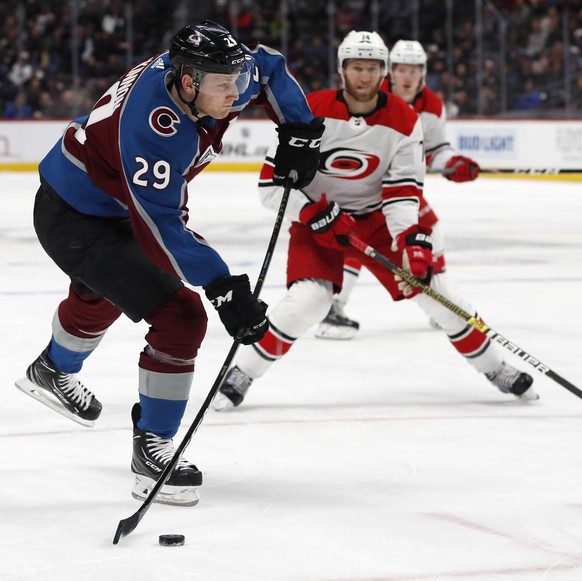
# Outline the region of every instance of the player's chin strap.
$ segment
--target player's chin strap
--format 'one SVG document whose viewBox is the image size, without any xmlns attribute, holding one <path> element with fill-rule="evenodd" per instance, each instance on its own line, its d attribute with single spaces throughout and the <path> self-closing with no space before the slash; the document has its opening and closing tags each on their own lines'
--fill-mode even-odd
<svg viewBox="0 0 582 581">
<path fill-rule="evenodd" d="M 549 367 L 494 330 L 442 295 L 413 276 L 406 270 L 398 266 L 354 235 L 350 233 L 348 239 L 352 247 L 373 259 L 394 274 L 415 288 L 426 294 L 444 307 L 451 311 L 495 342 L 500 344 L 531 365 L 538 371 L 547 376 L 582 399 L 582 391 L 578 388 L 560 376 Z"/>
<path fill-rule="evenodd" d="M 195 105 L 195 101 L 196 101 L 200 92 L 198 87 L 194 85 L 195 95 L 191 101 L 187 101 L 183 96 L 181 90 L 181 85 L 180 81 L 183 76 L 183 69 L 184 65 L 182 65 L 179 72 L 175 71 L 174 77 L 172 81 L 173 84 L 176 88 L 178 95 L 181 101 L 188 107 L 190 111 L 196 118 L 200 118 L 200 113 L 197 109 Z"/>
<path fill-rule="evenodd" d="M 183 103 L 187 105 L 190 111 L 196 118 L 200 118 L 200 113 L 195 106 L 195 102 L 199 94 L 199 89 L 195 88 L 195 96 L 191 101 L 187 101 L 182 95 L 181 90 L 179 83 L 175 83 L 178 95 L 180 99 Z"/>
</svg>

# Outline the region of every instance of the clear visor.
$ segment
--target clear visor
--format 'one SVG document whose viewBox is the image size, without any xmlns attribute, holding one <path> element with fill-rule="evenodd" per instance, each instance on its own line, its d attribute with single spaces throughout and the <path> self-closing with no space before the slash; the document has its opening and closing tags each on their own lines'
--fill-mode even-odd
<svg viewBox="0 0 582 581">
<path fill-rule="evenodd" d="M 249 62 L 245 62 L 241 71 L 237 74 L 203 73 L 199 88 L 199 91 L 213 97 L 233 97 L 238 98 L 239 95 L 245 92 L 249 85 L 251 77 L 251 67 Z"/>
</svg>

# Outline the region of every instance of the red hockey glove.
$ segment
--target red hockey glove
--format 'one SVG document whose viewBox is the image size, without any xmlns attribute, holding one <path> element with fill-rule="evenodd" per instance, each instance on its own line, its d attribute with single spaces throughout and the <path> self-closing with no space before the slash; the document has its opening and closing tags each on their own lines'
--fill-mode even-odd
<svg viewBox="0 0 582 581">
<path fill-rule="evenodd" d="M 308 185 L 314 177 L 319 165 L 321 140 L 324 130 L 324 117 L 316 117 L 309 123 L 294 122 L 282 123 L 277 129 L 279 136 L 279 142 L 274 159 L 273 183 L 277 185 L 284 185 L 287 178 L 293 172 L 297 174 L 294 187 L 299 189 Z"/>
<path fill-rule="evenodd" d="M 474 161 L 469 158 L 462 156 L 453 156 L 447 163 L 445 167 L 448 172 L 443 174 L 448 180 L 456 182 L 462 182 L 473 181 L 478 177 L 480 169 L 479 165 Z"/>
<path fill-rule="evenodd" d="M 233 337 L 242 329 L 242 335 L 241 344 L 248 345 L 261 340 L 269 328 L 269 324 L 266 315 L 267 305 L 262 300 L 258 299 L 251 293 L 249 280 L 247 274 L 235 276 L 226 276 L 218 279 L 203 287 L 207 296 L 217 311 L 228 333 Z"/>
<path fill-rule="evenodd" d="M 351 229 L 355 219 L 342 211 L 340 207 L 334 202 L 328 202 L 325 193 L 319 200 L 304 207 L 301 211 L 299 217 L 300 222 L 307 226 L 316 234 L 315 238 L 320 245 L 332 249 L 340 250 L 349 245 L 347 236 Z"/>
<path fill-rule="evenodd" d="M 397 238 L 397 248 L 402 251 L 402 267 L 426 285 L 429 285 L 432 273 L 432 267 L 433 261 L 431 231 L 430 229 L 419 225 L 415 225 L 402 232 Z M 398 287 L 406 298 L 411 298 L 421 291 L 413 287 L 398 277 L 394 277 L 399 281 Z"/>
</svg>

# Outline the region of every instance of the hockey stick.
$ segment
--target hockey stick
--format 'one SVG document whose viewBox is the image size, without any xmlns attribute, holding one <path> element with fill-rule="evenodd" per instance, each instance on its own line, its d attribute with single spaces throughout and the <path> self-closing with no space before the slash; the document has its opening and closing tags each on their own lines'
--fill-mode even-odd
<svg viewBox="0 0 582 581">
<path fill-rule="evenodd" d="M 349 233 L 348 237 L 352 246 L 377 262 L 409 284 L 426 294 L 443 306 L 463 319 L 470 325 L 501 345 L 531 365 L 538 371 L 567 389 L 575 395 L 582 398 L 582 391 L 559 375 L 548 366 L 494 330 L 430 287 L 424 284 L 405 270 L 397 265 L 355 236 Z"/>
<path fill-rule="evenodd" d="M 582 168 L 578 169 L 545 168 L 542 169 L 532 168 L 481 168 L 478 173 L 485 174 L 506 174 L 529 175 L 547 175 L 570 174 L 582 174 Z M 454 172 L 453 168 L 443 168 L 441 169 L 431 169 L 427 170 L 427 173 L 432 174 L 441 174 L 446 175 Z"/>
<path fill-rule="evenodd" d="M 127 536 L 135 529 L 155 499 L 177 464 L 182 454 L 200 425 L 228 370 L 240 345 L 242 338 L 239 331 L 206 398 L 196 416 L 176 450 L 172 459 L 166 466 L 150 493 L 137 511 L 131 516 L 119 522 L 113 541 L 114 545 L 118 544 L 120 538 Z M 293 181 L 289 178 L 286 183 L 268 246 L 254 290 L 253 295 L 257 298 L 264 283 L 282 225 L 285 212 Z"/>
</svg>

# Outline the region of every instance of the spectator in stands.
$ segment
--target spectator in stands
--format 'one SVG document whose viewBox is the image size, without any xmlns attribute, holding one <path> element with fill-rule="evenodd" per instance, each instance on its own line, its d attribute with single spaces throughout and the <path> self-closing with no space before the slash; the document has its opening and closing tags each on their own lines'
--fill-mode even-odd
<svg viewBox="0 0 582 581">
<path fill-rule="evenodd" d="M 525 110 L 529 111 L 533 110 L 540 109 L 546 99 L 546 94 L 536 88 L 533 79 L 531 77 L 526 80 L 524 87 L 524 92 L 520 95 L 518 97 L 513 104 L 513 108 L 520 110 Z"/>
<path fill-rule="evenodd" d="M 327 49 L 329 42 L 327 36 L 328 0 L 295 0 L 287 3 L 288 11 L 285 20 L 278 1 L 272 0 L 241 0 L 237 3 L 220 0 L 204 3 L 186 3 L 170 0 L 160 3 L 143 0 L 94 0 L 90 2 L 64 2 L 57 0 L 5 1 L 0 4 L 0 115 L 21 88 L 26 94 L 25 100 L 40 116 L 56 111 L 62 114 L 71 103 L 59 104 L 64 89 L 86 92 L 94 102 L 110 84 L 134 63 L 162 49 L 158 43 L 166 31 L 173 29 L 177 4 L 193 11 L 196 4 L 197 16 L 208 16 L 228 28 L 237 25 L 242 42 L 262 41 L 279 49 L 283 48 L 283 34 L 287 35 L 287 54 L 289 65 L 301 85 L 307 90 L 336 86 L 337 78 L 329 69 Z M 539 94 L 547 93 L 544 107 L 564 107 L 565 47 L 570 46 L 571 100 L 578 102 L 577 78 L 582 74 L 582 10 L 572 9 L 573 0 L 555 0 L 535 3 L 530 0 L 498 0 L 493 11 L 490 3 L 483 3 L 483 43 L 485 63 L 482 80 L 495 94 L 500 95 L 500 62 L 504 59 L 509 106 L 531 106 L 530 78 Z M 445 3 L 437 0 L 421 0 L 418 4 L 419 39 L 428 47 L 430 65 L 426 86 L 445 95 L 451 86 L 453 94 L 446 101 L 450 108 L 459 96 L 458 111 L 460 116 L 476 114 L 478 66 L 473 2 L 453 2 L 454 37 L 452 61 L 453 75 L 449 84 L 448 69 Z M 410 36 L 414 4 L 408 0 L 395 0 L 388 3 L 380 2 L 379 24 L 387 39 Z M 334 0 L 335 12 L 331 11 L 338 39 L 346 28 L 365 28 L 370 26 L 370 3 L 366 0 Z M 500 55 L 498 46 L 500 13 L 506 24 L 506 55 Z M 73 79 L 72 30 L 77 30 L 78 64 L 76 86 Z M 126 6 L 131 8 L 133 44 L 130 48 L 126 39 Z M 39 105 L 41 92 L 48 92 L 52 106 Z M 562 26 L 562 14 L 567 15 L 567 26 Z M 33 77 L 40 81 L 40 91 L 32 81 Z M 332 45 L 337 46 L 337 38 L 332 38 Z"/>
<path fill-rule="evenodd" d="M 536 17 L 531 20 L 530 29 L 527 42 L 527 51 L 529 56 L 534 57 L 538 55 L 542 50 L 544 48 L 547 36 L 547 32 L 542 25 L 542 18 Z"/>
<path fill-rule="evenodd" d="M 33 72 L 33 68 L 30 62 L 30 54 L 26 51 L 21 51 L 18 56 L 18 60 L 13 64 L 9 74 L 9 78 L 18 88 L 24 85 L 32 78 Z"/>
</svg>

